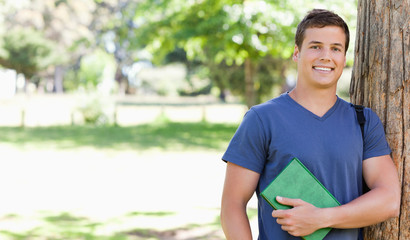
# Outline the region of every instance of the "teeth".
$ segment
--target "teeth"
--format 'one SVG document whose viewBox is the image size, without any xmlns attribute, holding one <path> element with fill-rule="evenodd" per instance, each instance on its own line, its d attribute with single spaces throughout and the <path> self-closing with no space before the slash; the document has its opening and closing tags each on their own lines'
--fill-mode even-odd
<svg viewBox="0 0 410 240">
<path fill-rule="evenodd" d="M 319 67 L 314 67 L 315 69 L 325 71 L 331 71 L 331 68 Z"/>
</svg>

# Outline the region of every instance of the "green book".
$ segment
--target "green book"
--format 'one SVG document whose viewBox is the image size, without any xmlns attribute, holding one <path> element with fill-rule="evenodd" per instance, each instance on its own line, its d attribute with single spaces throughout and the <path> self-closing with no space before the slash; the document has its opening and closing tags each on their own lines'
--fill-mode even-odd
<svg viewBox="0 0 410 240">
<path fill-rule="evenodd" d="M 290 206 L 283 205 L 276 201 L 276 197 L 280 196 L 288 198 L 295 198 L 300 199 L 313 205 L 320 208 L 323 208 L 340 206 L 340 203 L 336 199 L 304 165 L 295 157 L 261 193 L 261 196 L 275 209 L 290 209 Z M 331 229 L 332 228 L 324 228 L 318 230 L 311 234 L 303 237 L 302 238 L 306 240 L 320 240 L 324 238 Z"/>
</svg>

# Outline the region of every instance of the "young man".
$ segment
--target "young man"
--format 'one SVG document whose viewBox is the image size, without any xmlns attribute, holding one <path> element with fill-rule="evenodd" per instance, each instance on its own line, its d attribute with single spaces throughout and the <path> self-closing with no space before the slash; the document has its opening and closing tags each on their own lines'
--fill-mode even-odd
<svg viewBox="0 0 410 240">
<path fill-rule="evenodd" d="M 364 143 L 353 105 L 337 97 L 336 92 L 337 82 L 345 66 L 346 54 L 349 42 L 349 31 L 345 21 L 331 11 L 314 9 L 298 24 L 293 59 L 297 64 L 298 73 L 296 86 L 293 90 L 267 102 L 253 107 L 248 111 L 223 156 L 223 160 L 227 162 L 226 174 L 221 207 L 221 223 L 227 239 L 252 239 L 249 221 L 246 212 L 246 206 L 255 191 L 258 197 L 258 209 L 259 239 L 301 239 L 294 236 L 305 236 L 321 228 L 328 227 L 333 228 L 324 239 L 356 240 L 361 238 L 359 228 L 377 223 L 398 215 L 400 202 L 400 190 L 397 172 L 390 156 L 390 149 L 386 141 L 382 124 L 377 115 L 368 108 L 364 110 L 366 121 L 364 129 Z M 302 200 L 278 197 L 278 202 L 294 207 L 288 210 L 275 210 L 259 195 L 277 175 L 294 157 L 298 158 L 335 197 L 342 206 L 331 208 L 318 208 Z M 370 189 L 366 194 L 362 193 L 362 175 Z"/>
</svg>

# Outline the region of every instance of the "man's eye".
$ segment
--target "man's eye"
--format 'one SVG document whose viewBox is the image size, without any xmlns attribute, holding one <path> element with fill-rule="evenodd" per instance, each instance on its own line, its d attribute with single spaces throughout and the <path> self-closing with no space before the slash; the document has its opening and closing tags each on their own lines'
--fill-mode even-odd
<svg viewBox="0 0 410 240">
<path fill-rule="evenodd" d="M 339 48 L 333 48 L 334 51 L 340 52 L 342 50 Z"/>
<path fill-rule="evenodd" d="M 319 49 L 319 46 L 311 46 L 312 49 Z"/>
</svg>

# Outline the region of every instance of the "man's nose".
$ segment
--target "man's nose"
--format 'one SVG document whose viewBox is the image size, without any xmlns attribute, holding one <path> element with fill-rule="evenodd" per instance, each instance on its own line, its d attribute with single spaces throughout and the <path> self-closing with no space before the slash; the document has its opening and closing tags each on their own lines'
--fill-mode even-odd
<svg viewBox="0 0 410 240">
<path fill-rule="evenodd" d="M 320 59 L 321 60 L 330 60 L 331 58 L 331 49 L 323 48 L 321 52 Z"/>
</svg>

